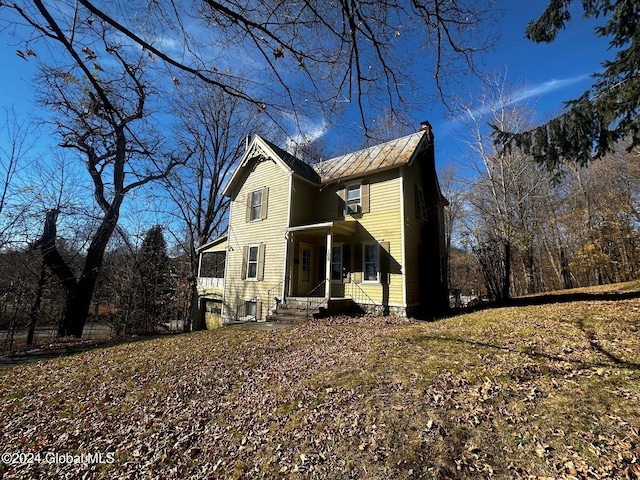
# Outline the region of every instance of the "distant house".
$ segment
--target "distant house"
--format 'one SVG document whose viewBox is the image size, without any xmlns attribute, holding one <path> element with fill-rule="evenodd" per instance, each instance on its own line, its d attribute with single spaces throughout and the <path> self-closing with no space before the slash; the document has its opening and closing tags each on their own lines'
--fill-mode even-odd
<svg viewBox="0 0 640 480">
<path fill-rule="evenodd" d="M 321 310 L 336 313 L 345 309 L 389 315 L 433 318 L 448 309 L 448 299 L 443 219 L 443 209 L 447 202 L 441 193 L 435 170 L 433 133 L 426 121 L 421 130 L 413 134 L 312 165 L 305 163 L 259 136 L 253 139 L 223 192 L 231 199 L 227 235 L 199 249 L 202 254 L 225 254 L 224 281 L 200 274 L 202 318 L 209 327 L 240 321 L 264 321 L 274 315 L 282 315 L 295 306 L 308 316 Z"/>
</svg>

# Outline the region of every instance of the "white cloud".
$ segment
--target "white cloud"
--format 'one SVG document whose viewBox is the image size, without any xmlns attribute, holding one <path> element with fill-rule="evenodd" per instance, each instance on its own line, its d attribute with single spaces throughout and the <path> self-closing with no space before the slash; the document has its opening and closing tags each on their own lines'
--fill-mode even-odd
<svg viewBox="0 0 640 480">
<path fill-rule="evenodd" d="M 590 76 L 586 74 L 580 75 L 563 79 L 552 79 L 542 83 L 530 86 L 527 86 L 517 91 L 513 99 L 513 103 L 525 100 L 534 97 L 539 97 L 574 84 L 581 82 Z"/>
<path fill-rule="evenodd" d="M 316 122 L 308 118 L 299 118 L 297 123 L 296 132 L 289 137 L 284 148 L 290 152 L 294 152 L 298 145 L 310 143 L 324 136 L 327 132 L 329 128 L 327 123 L 324 119 L 320 121 Z"/>
</svg>

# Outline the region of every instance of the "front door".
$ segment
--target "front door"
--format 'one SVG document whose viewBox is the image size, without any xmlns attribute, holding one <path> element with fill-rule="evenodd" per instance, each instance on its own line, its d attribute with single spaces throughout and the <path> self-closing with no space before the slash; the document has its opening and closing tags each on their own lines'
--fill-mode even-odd
<svg viewBox="0 0 640 480">
<path fill-rule="evenodd" d="M 298 283 L 298 295 L 305 295 L 309 293 L 314 286 L 313 283 L 313 270 L 312 266 L 313 250 L 313 246 L 309 244 L 301 242 L 299 246 L 299 260 Z"/>
</svg>

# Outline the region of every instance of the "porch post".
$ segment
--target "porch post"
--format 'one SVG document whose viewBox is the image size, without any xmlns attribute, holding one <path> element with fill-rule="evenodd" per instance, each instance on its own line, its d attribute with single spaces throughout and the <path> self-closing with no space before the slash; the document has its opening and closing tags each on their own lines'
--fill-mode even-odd
<svg viewBox="0 0 640 480">
<path fill-rule="evenodd" d="M 285 232 L 286 244 L 286 263 L 284 273 L 283 285 L 282 290 L 282 301 L 286 303 L 286 299 L 291 293 L 291 287 L 292 271 L 294 263 L 294 232 Z"/>
<path fill-rule="evenodd" d="M 329 301 L 331 294 L 331 271 L 332 249 L 332 228 L 330 227 L 327 234 L 326 245 L 326 250 L 325 287 L 325 298 Z"/>
</svg>

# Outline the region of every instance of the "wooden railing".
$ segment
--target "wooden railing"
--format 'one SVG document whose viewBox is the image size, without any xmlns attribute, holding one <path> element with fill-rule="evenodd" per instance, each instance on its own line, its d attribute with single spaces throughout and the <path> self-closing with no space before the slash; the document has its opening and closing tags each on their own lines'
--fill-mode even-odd
<svg viewBox="0 0 640 480">
<path fill-rule="evenodd" d="M 206 277 L 197 277 L 197 286 L 207 288 L 224 288 L 224 278 Z"/>
</svg>

